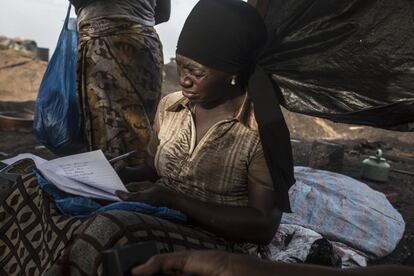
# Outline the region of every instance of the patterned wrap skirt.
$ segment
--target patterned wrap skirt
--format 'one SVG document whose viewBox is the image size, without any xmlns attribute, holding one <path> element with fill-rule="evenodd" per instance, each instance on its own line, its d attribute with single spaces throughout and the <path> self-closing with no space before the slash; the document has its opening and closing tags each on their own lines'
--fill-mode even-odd
<svg viewBox="0 0 414 276">
<path fill-rule="evenodd" d="M 137 154 L 128 160 L 128 165 L 136 165 L 142 163 L 147 145 L 150 138 L 152 121 L 161 92 L 163 65 L 162 45 L 154 28 L 145 26 L 122 19 L 111 19 L 100 18 L 89 21 L 82 21 L 79 25 L 80 38 L 78 59 L 77 82 L 78 99 L 85 142 L 88 150 L 94 150 L 101 149 L 109 159 L 132 150 L 137 150 Z"/>
<path fill-rule="evenodd" d="M 156 243 L 161 252 L 168 252 L 192 249 L 214 249 L 256 255 L 258 254 L 254 245 L 243 243 L 235 243 L 224 239 L 202 229 L 190 225 L 174 223 L 166 220 L 138 213 L 126 211 L 111 211 L 95 214 L 87 218 L 81 219 L 61 214 L 47 194 L 39 188 L 35 174 L 29 174 L 16 182 L 0 201 L 0 275 L 104 275 L 104 271 L 101 252 L 119 246 L 146 241 L 151 241 Z"/>
</svg>

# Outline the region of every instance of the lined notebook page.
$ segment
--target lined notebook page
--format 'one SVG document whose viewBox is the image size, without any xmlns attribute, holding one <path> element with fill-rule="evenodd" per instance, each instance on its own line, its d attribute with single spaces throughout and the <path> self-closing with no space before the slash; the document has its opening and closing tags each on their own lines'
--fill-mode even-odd
<svg viewBox="0 0 414 276">
<path fill-rule="evenodd" d="M 127 191 L 121 180 L 111 165 L 105 157 L 101 150 L 73 155 L 52 160 L 41 164 L 38 168 L 42 173 L 44 177 L 61 189 L 68 192 L 89 197 L 93 197 L 105 199 L 119 199 L 114 195 L 116 190 Z"/>
</svg>

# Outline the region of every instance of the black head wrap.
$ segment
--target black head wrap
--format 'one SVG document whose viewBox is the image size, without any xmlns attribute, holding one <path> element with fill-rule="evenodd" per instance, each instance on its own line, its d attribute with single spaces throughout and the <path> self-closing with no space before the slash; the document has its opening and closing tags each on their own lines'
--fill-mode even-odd
<svg viewBox="0 0 414 276">
<path fill-rule="evenodd" d="M 240 0 L 200 0 L 192 10 L 185 23 L 180 35 L 177 47 L 177 54 L 190 58 L 206 66 L 232 74 L 242 74 L 248 73 L 248 92 L 254 104 L 255 116 L 258 124 L 261 141 L 265 157 L 272 179 L 276 193 L 278 207 L 281 211 L 290 212 L 288 190 L 294 182 L 293 165 L 289 131 L 285 123 L 279 104 L 277 92 L 269 76 L 259 65 L 260 54 L 266 42 L 267 34 L 265 24 L 255 8 Z"/>
</svg>

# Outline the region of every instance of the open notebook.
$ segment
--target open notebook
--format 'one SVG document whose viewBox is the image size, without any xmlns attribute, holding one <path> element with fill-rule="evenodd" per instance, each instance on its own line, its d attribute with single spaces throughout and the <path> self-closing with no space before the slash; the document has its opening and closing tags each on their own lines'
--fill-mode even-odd
<svg viewBox="0 0 414 276">
<path fill-rule="evenodd" d="M 104 155 L 101 150 L 91 152 L 83 153 L 55 159 L 49 161 L 37 159 L 34 155 L 23 157 L 34 159 L 38 171 L 51 183 L 61 190 L 73 194 L 92 198 L 119 201 L 121 200 L 115 195 L 115 191 L 119 190 L 123 191 L 127 191 L 121 180 L 109 162 Z M 1 161 L 7 163 L 11 163 L 10 159 Z M 11 160 L 15 162 L 19 160 Z"/>
</svg>

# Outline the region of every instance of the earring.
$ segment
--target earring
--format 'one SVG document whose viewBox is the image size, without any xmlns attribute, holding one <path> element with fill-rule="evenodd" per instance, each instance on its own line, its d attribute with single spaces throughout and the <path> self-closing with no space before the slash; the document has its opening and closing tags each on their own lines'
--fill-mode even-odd
<svg viewBox="0 0 414 276">
<path fill-rule="evenodd" d="M 236 84 L 236 76 L 233 76 L 231 81 L 231 85 L 235 86 Z"/>
</svg>

